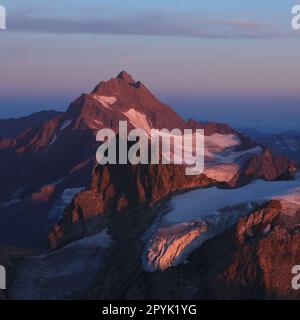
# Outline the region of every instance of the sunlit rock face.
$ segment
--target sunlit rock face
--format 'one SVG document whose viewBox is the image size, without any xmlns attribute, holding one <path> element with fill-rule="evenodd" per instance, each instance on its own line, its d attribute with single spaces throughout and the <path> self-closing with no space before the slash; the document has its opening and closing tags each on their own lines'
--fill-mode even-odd
<svg viewBox="0 0 300 320">
<path fill-rule="evenodd" d="M 294 266 L 299 264 L 300 258 L 299 245 L 300 247 L 300 234 L 299 230 L 300 220 L 300 204 L 294 201 L 295 197 L 299 200 L 300 193 L 298 189 L 290 195 L 270 202 L 254 212 L 248 217 L 241 219 L 237 225 L 236 230 L 236 249 L 232 261 L 225 271 L 222 277 L 224 282 L 230 285 L 237 292 L 245 292 L 245 288 L 255 288 L 256 292 L 261 292 L 265 298 L 278 299 L 299 299 L 300 295 L 299 290 L 294 290 L 292 286 L 292 280 L 295 275 L 291 273 Z"/>
</svg>

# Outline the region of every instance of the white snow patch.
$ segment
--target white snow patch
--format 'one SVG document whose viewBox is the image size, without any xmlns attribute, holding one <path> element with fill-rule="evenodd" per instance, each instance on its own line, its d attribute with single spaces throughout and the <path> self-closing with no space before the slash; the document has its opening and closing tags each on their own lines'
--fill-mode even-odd
<svg viewBox="0 0 300 320">
<path fill-rule="evenodd" d="M 49 146 L 50 148 L 57 140 L 57 135 L 55 134 L 50 143 Z"/>
<path fill-rule="evenodd" d="M 10 207 L 19 203 L 20 203 L 20 200 L 18 199 L 13 199 L 11 200 L 0 204 L 0 210 L 6 209 Z"/>
<path fill-rule="evenodd" d="M 64 190 L 62 194 L 60 199 L 58 200 L 54 206 L 50 211 L 48 215 L 48 216 L 50 219 L 54 219 L 56 220 L 62 217 L 64 210 L 71 202 L 75 195 L 81 192 L 84 188 L 84 187 L 80 188 L 69 188 Z"/>
<path fill-rule="evenodd" d="M 25 185 L 23 186 L 16 191 L 11 197 L 13 199 L 17 198 L 18 197 L 26 190 L 27 186 L 28 185 Z"/>
<path fill-rule="evenodd" d="M 282 212 L 288 215 L 292 216 L 296 214 L 300 208 L 300 188 L 296 188 L 296 189 L 289 193 L 288 194 L 276 197 L 275 198 L 275 199 L 280 200 L 282 207 Z"/>
<path fill-rule="evenodd" d="M 73 120 L 71 119 L 64 121 L 62 125 L 61 126 L 60 130 L 62 131 L 63 130 L 69 126 L 70 126 Z"/>
<path fill-rule="evenodd" d="M 296 204 L 296 205 L 300 206 L 300 188 L 297 188 L 292 192 L 288 194 L 281 196 L 275 198 L 282 201 L 285 201 Z"/>
<path fill-rule="evenodd" d="M 117 98 L 116 97 L 104 96 L 100 96 L 96 94 L 92 94 L 91 97 L 95 99 L 98 102 L 104 107 L 111 110 L 113 109 L 110 106 L 116 103 L 117 102 Z"/>
<path fill-rule="evenodd" d="M 210 136 L 204 136 L 204 152 L 205 160 L 210 162 L 214 161 L 219 163 L 224 162 L 228 163 L 233 161 L 236 158 L 243 155 L 244 152 L 233 152 L 232 148 L 240 145 L 240 140 L 235 136 L 231 134 L 227 135 L 217 134 L 217 133 Z M 195 140 L 200 138 L 198 133 L 194 133 L 189 135 L 185 135 L 181 145 L 177 143 L 176 146 L 179 152 L 179 154 L 183 154 L 184 147 L 189 150 L 194 150 L 193 145 L 195 145 Z M 163 138 L 167 141 L 169 140 L 171 141 L 176 140 L 176 135 L 170 133 L 164 132 L 159 131 L 159 134 L 154 137 L 154 139 Z M 194 164 L 194 159 L 185 159 L 186 164 Z M 226 150 L 228 150 L 227 155 L 220 154 Z"/>
<path fill-rule="evenodd" d="M 101 130 L 99 129 L 103 128 L 103 122 L 99 120 L 93 119 L 92 122 L 91 126 L 89 123 L 89 125 L 90 129 L 95 130 Z"/>
<path fill-rule="evenodd" d="M 213 135 L 204 137 L 204 154 L 205 162 L 210 163 L 231 163 L 236 159 L 249 153 L 253 153 L 256 150 L 249 150 L 238 152 L 234 152 L 233 148 L 240 145 L 240 140 L 235 136 L 231 134 L 228 135 L 214 134 Z M 158 141 L 159 138 L 162 141 L 171 141 L 171 149 L 170 147 L 171 154 L 167 153 L 162 155 L 168 159 L 181 159 L 183 155 L 188 156 L 184 158 L 184 163 L 187 165 L 195 165 L 195 160 L 193 154 L 186 155 L 183 150 L 191 150 L 195 151 L 195 143 L 198 138 L 199 140 L 199 133 L 195 133 L 188 135 L 186 133 L 183 139 L 182 135 L 181 144 L 178 139 L 178 137 L 174 134 L 169 132 L 165 132 L 157 131 L 156 135 L 152 135 L 151 137 L 153 141 Z M 174 144 L 174 140 L 175 142 L 175 147 Z"/>
<path fill-rule="evenodd" d="M 198 248 L 208 240 L 216 236 L 231 227 L 237 222 L 239 218 L 251 212 L 256 203 L 247 203 L 226 208 L 217 212 L 213 215 L 201 220 L 201 219 L 188 222 L 184 222 L 173 225 L 168 225 L 154 226 L 148 230 L 144 237 L 146 245 L 142 257 L 142 261 L 143 269 L 150 272 L 158 270 L 164 270 L 170 267 L 175 266 L 185 261 L 192 252 Z"/>
<path fill-rule="evenodd" d="M 152 127 L 149 121 L 148 120 L 146 115 L 140 112 L 133 108 L 130 108 L 129 110 L 123 113 L 129 120 L 130 122 L 135 128 L 140 129 L 144 129 L 148 135 L 150 134 Z"/>
<path fill-rule="evenodd" d="M 65 180 L 66 180 L 66 177 L 60 179 L 55 181 L 54 181 L 48 184 L 52 185 L 56 185 L 55 186 L 60 184 L 61 183 Z"/>
<path fill-rule="evenodd" d="M 222 189 L 215 187 L 204 189 L 197 189 L 174 197 L 171 201 L 171 209 L 164 217 L 164 221 L 171 223 L 179 223 L 204 217 L 216 213 L 221 208 L 223 208 L 241 203 L 250 202 L 254 200 L 265 200 L 286 197 L 291 194 L 294 194 L 297 189 L 300 188 L 300 179 L 288 181 L 271 181 L 257 180 L 247 185 L 237 189 Z"/>
<path fill-rule="evenodd" d="M 238 173 L 241 166 L 244 162 L 246 160 L 250 157 L 256 155 L 261 154 L 263 150 L 261 147 L 256 147 L 241 151 L 233 151 L 226 154 L 213 154 L 214 159 L 209 161 L 210 162 L 205 163 L 205 167 L 204 174 L 208 177 L 216 180 L 220 182 L 228 182 L 233 179 L 236 174 Z"/>
<path fill-rule="evenodd" d="M 261 154 L 263 150 L 262 148 L 258 146 L 244 150 L 238 151 L 234 151 L 241 143 L 237 136 L 231 134 L 227 135 L 217 134 L 212 134 L 214 135 L 204 137 L 204 150 L 197 150 L 198 152 L 203 152 L 204 156 L 205 168 L 204 173 L 207 177 L 212 178 L 218 181 L 227 182 L 231 180 L 238 172 L 242 164 L 253 155 Z M 153 133 L 151 136 L 153 142 L 163 141 L 168 148 L 171 141 L 170 151 L 162 153 L 162 157 L 169 160 L 171 162 L 182 163 L 188 166 L 192 166 L 195 165 L 195 159 L 194 155 L 196 139 L 199 139 L 199 133 L 194 133 L 189 135 L 185 135 L 183 140 L 182 135 L 178 138 L 174 133 L 157 131 L 155 135 Z M 183 151 L 193 151 L 193 153 Z"/>
<path fill-rule="evenodd" d="M 101 232 L 97 233 L 96 234 L 73 242 L 64 247 L 63 248 L 53 252 L 55 254 L 75 247 L 86 248 L 100 247 L 108 249 L 111 246 L 112 242 L 111 236 L 108 234 L 108 230 L 106 229 Z"/>
<path fill-rule="evenodd" d="M 257 146 L 250 149 L 245 150 L 241 151 L 235 151 L 231 152 L 226 155 L 220 154 L 216 154 L 215 153 L 214 158 L 216 162 L 226 164 L 231 163 L 239 158 L 246 156 L 251 156 L 261 154 L 263 150 L 261 147 Z"/>
<path fill-rule="evenodd" d="M 240 141 L 236 136 L 232 134 L 224 135 L 216 133 L 210 136 L 205 136 L 205 155 L 206 157 L 214 159 L 216 153 L 219 153 L 225 150 L 225 149 L 234 147 L 240 145 Z"/>
</svg>

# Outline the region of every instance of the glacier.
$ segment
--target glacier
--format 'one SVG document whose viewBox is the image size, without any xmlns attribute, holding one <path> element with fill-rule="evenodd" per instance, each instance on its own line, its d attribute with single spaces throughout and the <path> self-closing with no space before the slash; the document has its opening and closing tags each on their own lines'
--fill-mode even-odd
<svg viewBox="0 0 300 320">
<path fill-rule="evenodd" d="M 142 256 L 142 266 L 145 271 L 152 272 L 159 270 L 164 270 L 170 267 L 175 266 L 185 261 L 190 254 L 208 240 L 213 238 L 220 234 L 235 224 L 243 216 L 247 215 L 259 205 L 268 200 L 275 199 L 283 201 L 284 207 L 288 208 L 292 205 L 300 205 L 300 175 L 298 174 L 295 180 L 287 181 L 271 181 L 257 180 L 245 186 L 238 189 L 222 189 L 215 187 L 190 191 L 173 197 L 169 202 L 167 208 L 159 216 L 143 236 L 145 246 Z"/>
</svg>

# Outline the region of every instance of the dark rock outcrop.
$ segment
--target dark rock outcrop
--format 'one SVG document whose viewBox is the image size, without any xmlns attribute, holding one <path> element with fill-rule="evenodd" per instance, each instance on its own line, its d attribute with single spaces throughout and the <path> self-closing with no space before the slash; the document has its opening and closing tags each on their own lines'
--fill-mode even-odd
<svg viewBox="0 0 300 320">
<path fill-rule="evenodd" d="M 142 212 L 155 204 L 161 200 L 177 192 L 182 192 L 193 188 L 206 187 L 217 185 L 224 188 L 232 188 L 239 187 L 248 183 L 254 179 L 261 178 L 266 180 L 287 179 L 291 179 L 296 169 L 296 164 L 285 157 L 272 154 L 271 150 L 267 150 L 261 155 L 252 157 L 248 162 L 246 166 L 241 168 L 236 177 L 227 183 L 220 182 L 207 178 L 204 174 L 197 176 L 185 176 L 185 167 L 181 165 L 116 165 L 96 166 L 92 175 L 92 180 L 90 188 L 82 192 L 75 197 L 70 205 L 65 211 L 64 216 L 54 227 L 49 236 L 50 247 L 55 248 L 69 242 L 101 230 L 108 222 L 112 215 L 120 213 L 133 208 L 138 209 Z"/>
<path fill-rule="evenodd" d="M 185 166 L 177 165 L 129 165 L 118 165 L 96 166 L 93 173 L 92 183 L 90 189 L 82 192 L 75 197 L 70 205 L 66 210 L 63 218 L 53 229 L 49 237 L 50 246 L 53 248 L 100 230 L 108 224 L 108 219 L 115 215 L 115 219 L 124 212 L 137 209 L 142 212 L 164 198 L 176 192 L 180 192 L 197 187 L 207 187 L 215 184 L 216 182 L 207 178 L 203 175 L 195 176 L 185 176 Z"/>
</svg>

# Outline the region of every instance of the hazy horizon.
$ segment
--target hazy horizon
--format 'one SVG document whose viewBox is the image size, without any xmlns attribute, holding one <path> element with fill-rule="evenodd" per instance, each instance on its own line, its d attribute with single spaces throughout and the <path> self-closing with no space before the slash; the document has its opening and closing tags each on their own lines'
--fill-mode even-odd
<svg viewBox="0 0 300 320">
<path fill-rule="evenodd" d="M 300 47 L 299 39 L 300 33 L 291 30 L 291 8 L 295 4 L 293 0 L 282 2 L 254 0 L 250 3 L 241 3 L 237 0 L 225 0 L 221 6 L 217 0 L 203 1 L 190 0 L 187 4 L 165 0 L 155 4 L 149 1 L 130 0 L 125 4 L 121 0 L 103 1 L 90 0 L 84 1 L 44 1 L 30 0 L 21 3 L 15 0 L 1 0 L 7 11 L 7 30 L 0 32 L 0 67 L 2 76 L 0 82 L 0 118 L 16 117 L 47 109 L 65 110 L 70 102 L 84 92 L 90 92 L 99 81 L 112 78 L 120 71 L 125 69 L 137 80 L 141 80 L 159 99 L 173 107 L 180 115 L 197 119 L 246 123 L 268 123 L 268 127 L 296 128 L 296 120 L 300 115 L 299 69 L 296 63 Z"/>
<path fill-rule="evenodd" d="M 268 133 L 279 132 L 290 130 L 300 130 L 300 125 L 298 120 L 293 117 L 289 120 L 289 114 L 283 113 L 282 110 L 286 109 L 286 106 L 295 107 L 299 105 L 299 101 L 287 100 L 280 101 L 247 99 L 243 100 L 232 97 L 228 97 L 221 99 L 210 97 L 203 97 L 199 99 L 198 97 L 179 97 L 160 94 L 152 91 L 161 102 L 165 103 L 171 107 L 181 116 L 188 121 L 189 117 L 199 121 L 211 121 L 228 123 L 236 128 L 251 128 L 259 131 Z M 4 113 L 0 109 L 0 119 L 16 118 L 26 116 L 36 112 L 49 110 L 66 111 L 70 103 L 82 93 L 78 93 L 77 95 L 61 97 L 48 97 L 54 103 L 42 105 L 49 100 L 44 97 L 27 97 L 28 108 L 19 108 L 23 101 L 17 101 L 15 106 L 11 105 L 9 112 Z M 268 114 L 268 109 L 261 107 L 261 112 L 253 114 L 251 110 L 261 104 L 261 105 L 272 109 L 272 114 Z M 240 105 L 244 107 L 237 114 L 236 110 Z"/>
</svg>

